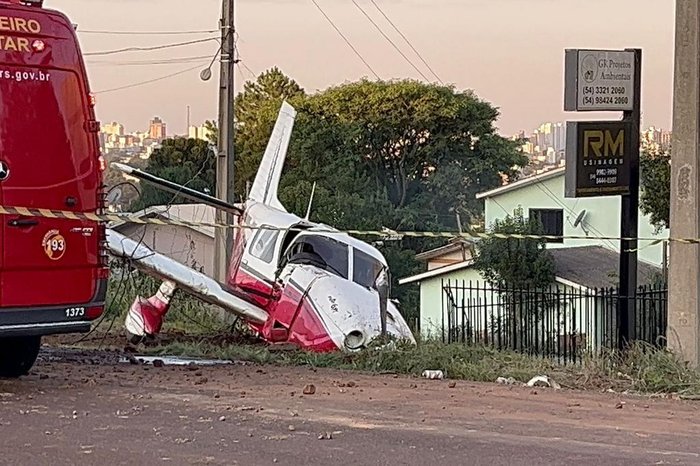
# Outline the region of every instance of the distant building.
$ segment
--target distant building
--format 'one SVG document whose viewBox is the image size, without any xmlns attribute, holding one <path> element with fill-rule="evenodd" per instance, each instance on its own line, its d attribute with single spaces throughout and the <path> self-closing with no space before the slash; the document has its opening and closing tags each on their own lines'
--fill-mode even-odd
<svg viewBox="0 0 700 466">
<path fill-rule="evenodd" d="M 200 126 L 190 126 L 188 132 L 188 137 L 192 139 L 197 139 L 207 141 L 209 141 L 212 134 L 212 131 L 205 125 Z"/>
<path fill-rule="evenodd" d="M 111 122 L 113 123 L 103 125 L 101 130 L 105 135 L 122 136 L 125 134 L 124 126 L 116 122 Z"/>
<path fill-rule="evenodd" d="M 167 134 L 166 125 L 160 118 L 156 116 L 153 120 L 150 121 L 149 130 L 149 134 L 150 138 L 158 140 L 162 140 L 166 138 Z"/>
</svg>

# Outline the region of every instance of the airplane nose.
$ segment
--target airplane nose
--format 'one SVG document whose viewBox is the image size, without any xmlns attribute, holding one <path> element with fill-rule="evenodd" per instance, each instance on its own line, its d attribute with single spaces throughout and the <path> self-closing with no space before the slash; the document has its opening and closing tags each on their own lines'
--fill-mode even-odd
<svg viewBox="0 0 700 466">
<path fill-rule="evenodd" d="M 366 338 L 363 332 L 359 330 L 353 330 L 346 335 L 344 342 L 344 344 L 347 349 L 352 351 L 361 349 L 366 343 Z"/>
</svg>

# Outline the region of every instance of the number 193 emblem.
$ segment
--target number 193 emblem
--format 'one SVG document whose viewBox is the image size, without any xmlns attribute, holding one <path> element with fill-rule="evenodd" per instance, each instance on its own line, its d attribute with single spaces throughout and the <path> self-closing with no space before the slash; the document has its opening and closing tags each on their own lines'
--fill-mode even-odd
<svg viewBox="0 0 700 466">
<path fill-rule="evenodd" d="M 45 254 L 52 260 L 60 260 L 64 256 L 66 249 L 66 243 L 65 239 L 58 230 L 50 230 L 44 237 L 42 244 Z"/>
</svg>

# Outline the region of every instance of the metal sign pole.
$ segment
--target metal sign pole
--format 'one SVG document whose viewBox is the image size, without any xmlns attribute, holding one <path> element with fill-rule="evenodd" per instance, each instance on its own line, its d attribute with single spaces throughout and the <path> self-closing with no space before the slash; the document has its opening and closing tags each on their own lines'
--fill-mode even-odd
<svg viewBox="0 0 700 466">
<path fill-rule="evenodd" d="M 618 345 L 621 350 L 636 338 L 636 323 L 637 259 L 639 210 L 640 168 L 640 137 L 641 115 L 641 85 L 642 49 L 626 49 L 634 53 L 635 58 L 633 111 L 624 111 L 623 120 L 630 123 L 630 141 L 628 146 L 631 151 L 628 158 L 630 175 L 629 194 L 621 196 L 621 220 L 620 269 L 619 275 L 620 283 L 618 306 Z"/>
<path fill-rule="evenodd" d="M 636 319 L 637 259 L 640 175 L 641 77 L 642 49 L 602 50 L 570 49 L 565 52 L 565 88 L 564 103 L 565 111 L 623 111 L 623 119 L 615 121 L 567 122 L 567 159 L 565 185 L 565 196 L 570 198 L 621 195 L 619 284 L 616 322 L 617 326 L 618 348 L 623 349 L 636 338 Z"/>
</svg>

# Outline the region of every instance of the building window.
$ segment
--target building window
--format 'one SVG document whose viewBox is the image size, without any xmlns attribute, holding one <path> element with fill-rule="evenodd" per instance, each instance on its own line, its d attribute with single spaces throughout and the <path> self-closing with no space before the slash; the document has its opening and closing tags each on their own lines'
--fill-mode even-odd
<svg viewBox="0 0 700 466">
<path fill-rule="evenodd" d="M 542 226 L 542 235 L 562 237 L 564 233 L 563 210 L 559 209 L 529 209 L 529 217 L 530 221 L 537 222 Z M 548 242 L 563 243 L 563 238 L 558 240 L 548 240 Z"/>
</svg>

